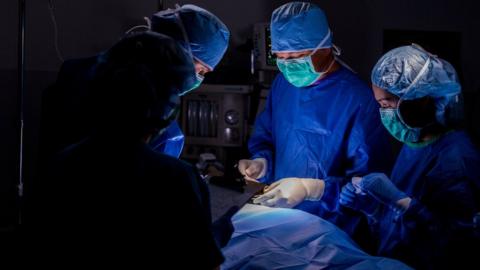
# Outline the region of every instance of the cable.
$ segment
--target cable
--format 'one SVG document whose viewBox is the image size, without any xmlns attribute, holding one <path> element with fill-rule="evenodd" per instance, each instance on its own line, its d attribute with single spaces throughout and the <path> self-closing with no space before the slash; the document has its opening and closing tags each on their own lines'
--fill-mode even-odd
<svg viewBox="0 0 480 270">
<path fill-rule="evenodd" d="M 58 28 L 54 11 L 54 5 L 53 0 L 48 0 L 48 3 L 50 15 L 53 24 L 54 30 L 54 44 L 55 50 L 58 58 L 62 63 L 64 60 L 64 59 L 59 48 L 59 45 Z"/>
<path fill-rule="evenodd" d="M 125 32 L 125 35 L 127 35 L 137 30 L 138 29 L 143 29 L 141 30 L 146 31 L 151 30 L 151 21 L 148 17 L 144 17 L 144 21 L 145 20 L 147 25 L 138 25 L 131 28 Z"/>
<path fill-rule="evenodd" d="M 132 32 L 133 32 L 138 29 L 143 29 L 145 31 L 150 30 L 150 27 L 147 25 L 139 25 L 135 26 L 131 28 L 125 32 L 125 35 L 130 34 Z"/>
<path fill-rule="evenodd" d="M 158 8 L 159 12 L 160 10 L 164 10 L 165 6 L 165 1 L 163 0 L 158 0 L 157 3 Z"/>
<path fill-rule="evenodd" d="M 19 0 L 19 12 L 18 47 L 18 81 L 19 89 L 18 98 L 19 136 L 19 154 L 18 159 L 19 165 L 18 169 L 19 174 L 18 185 L 18 195 L 21 199 L 23 197 L 23 193 L 24 177 L 23 173 L 24 141 L 24 103 L 25 81 L 25 44 L 26 22 L 26 0 Z M 19 214 L 19 223 L 21 218 Z"/>
</svg>

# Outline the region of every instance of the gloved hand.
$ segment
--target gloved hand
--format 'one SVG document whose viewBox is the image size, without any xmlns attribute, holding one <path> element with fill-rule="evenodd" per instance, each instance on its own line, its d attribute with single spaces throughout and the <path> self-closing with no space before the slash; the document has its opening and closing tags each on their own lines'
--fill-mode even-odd
<svg viewBox="0 0 480 270">
<path fill-rule="evenodd" d="M 357 211 L 360 211 L 369 216 L 373 215 L 378 207 L 379 207 L 379 203 L 376 199 L 369 195 L 361 192 L 355 188 L 353 184 L 350 182 L 343 186 L 341 191 L 339 200 L 339 204 Z"/>
<path fill-rule="evenodd" d="M 264 194 L 258 197 L 253 201 L 254 203 L 272 207 L 288 208 L 292 208 L 299 204 L 305 200 L 316 201 L 320 200 L 324 192 L 325 186 L 325 182 L 319 179 L 303 178 L 283 178 L 269 186 L 266 190 Z"/>
<path fill-rule="evenodd" d="M 258 182 L 257 179 L 261 178 L 265 175 L 267 167 L 267 160 L 263 158 L 257 158 L 253 160 L 244 159 L 240 160 L 238 164 L 238 169 L 240 173 L 244 176 L 246 180 Z"/>
<path fill-rule="evenodd" d="M 397 202 L 402 199 L 409 198 L 404 192 L 400 191 L 386 175 L 382 173 L 371 173 L 371 174 L 364 176 L 360 182 L 359 185 L 362 191 L 367 193 L 386 205 L 393 207 L 398 207 Z"/>
</svg>

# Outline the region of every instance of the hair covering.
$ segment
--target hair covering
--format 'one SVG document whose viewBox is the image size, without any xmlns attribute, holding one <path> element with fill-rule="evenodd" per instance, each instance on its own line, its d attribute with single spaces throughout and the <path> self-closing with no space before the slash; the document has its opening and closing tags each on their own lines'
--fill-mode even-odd
<svg viewBox="0 0 480 270">
<path fill-rule="evenodd" d="M 380 59 L 372 70 L 371 79 L 373 84 L 405 100 L 417 99 L 424 97 L 431 97 L 435 99 L 436 107 L 436 118 L 440 123 L 445 124 L 445 112 L 447 107 L 453 101 L 458 102 L 458 96 L 461 92 L 461 88 L 456 71 L 450 63 L 428 52 L 419 46 L 414 44 L 412 45 L 399 47 L 388 52 Z"/>
<path fill-rule="evenodd" d="M 151 29 L 156 32 L 162 33 L 170 36 L 181 43 L 185 47 L 189 46 L 194 57 L 212 70 L 220 61 L 228 47 L 229 38 L 230 34 L 228 29 L 220 19 L 206 10 L 194 5 L 184 5 L 175 9 L 167 9 L 154 14 L 151 18 Z"/>
<path fill-rule="evenodd" d="M 332 47 L 332 35 L 328 25 L 327 19 L 324 12 L 319 7 L 314 4 L 306 2 L 291 2 L 281 6 L 273 11 L 271 19 L 271 29 L 272 53 L 281 52 L 294 52 L 324 48 L 328 48 Z"/>
</svg>

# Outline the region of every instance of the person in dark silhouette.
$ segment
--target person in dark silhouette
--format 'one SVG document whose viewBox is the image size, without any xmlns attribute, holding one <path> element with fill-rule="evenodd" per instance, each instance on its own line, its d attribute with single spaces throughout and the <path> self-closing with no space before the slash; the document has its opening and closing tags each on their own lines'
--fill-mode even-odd
<svg viewBox="0 0 480 270">
<path fill-rule="evenodd" d="M 188 81 L 195 77 L 192 55 L 171 38 L 151 31 L 126 36 L 102 56 L 103 65 L 94 72 L 87 99 L 92 112 L 90 118 L 93 129 L 86 138 L 60 152 L 42 172 L 34 193 L 30 215 L 26 220 L 27 232 L 31 233 L 31 250 L 42 255 L 42 259 L 63 260 L 68 259 L 68 263 L 98 261 L 107 261 L 113 257 L 116 261 L 133 260 L 155 266 L 179 265 L 194 262 L 197 269 L 214 269 L 222 263 L 223 257 L 213 235 L 207 185 L 193 167 L 175 158 L 153 151 L 147 143 L 161 135 L 171 122 L 175 120 L 179 106 L 179 93 L 189 87 Z M 178 261 L 179 255 L 190 260 Z"/>
</svg>

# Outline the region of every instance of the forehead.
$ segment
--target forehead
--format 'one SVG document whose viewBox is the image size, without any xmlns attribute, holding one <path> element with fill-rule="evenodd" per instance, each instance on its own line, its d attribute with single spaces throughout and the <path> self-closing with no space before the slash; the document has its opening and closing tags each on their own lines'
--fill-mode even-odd
<svg viewBox="0 0 480 270">
<path fill-rule="evenodd" d="M 311 50 L 307 50 L 296 52 L 279 52 L 275 53 L 276 56 L 280 58 L 296 58 L 303 57 L 308 55 L 319 56 L 325 56 L 327 55 L 331 52 L 331 48 L 321 48 L 323 49 Z"/>
<path fill-rule="evenodd" d="M 294 52 L 280 52 L 274 53 L 278 56 L 276 57 L 282 57 L 295 58 L 305 56 L 312 53 L 312 50 L 304 50 L 306 51 Z"/>
<path fill-rule="evenodd" d="M 372 83 L 372 88 L 376 97 L 397 97 L 396 95 L 392 94 L 385 89 L 379 87 L 373 84 Z"/>
</svg>

